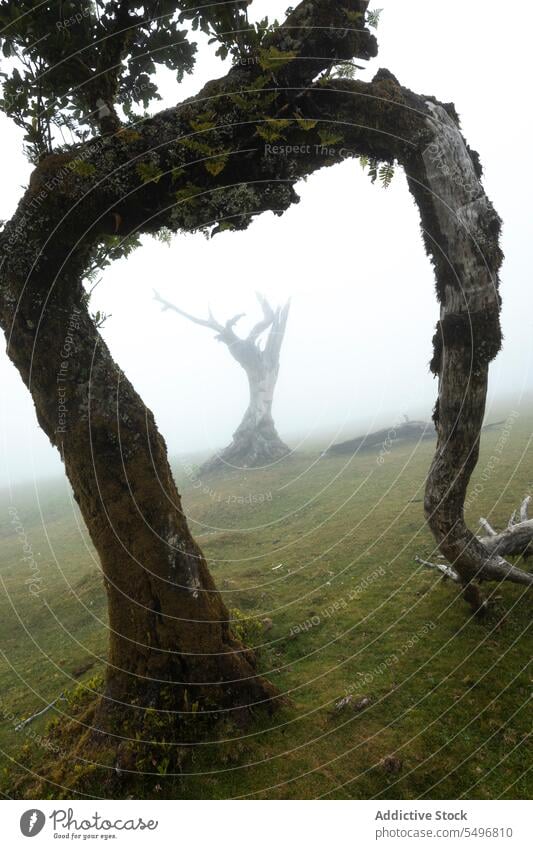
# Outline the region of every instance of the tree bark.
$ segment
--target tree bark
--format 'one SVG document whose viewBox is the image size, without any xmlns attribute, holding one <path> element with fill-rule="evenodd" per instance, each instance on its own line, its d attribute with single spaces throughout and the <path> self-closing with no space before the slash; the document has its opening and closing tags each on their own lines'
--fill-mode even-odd
<svg viewBox="0 0 533 849">
<path fill-rule="evenodd" d="M 6 254 L 2 269 L 1 319 L 8 332 L 8 350 L 32 395 L 41 427 L 61 453 L 74 494 L 100 559 L 109 604 L 109 655 L 105 689 L 96 724 L 103 729 L 142 725 L 146 707 L 178 712 L 182 723 L 191 713 L 235 711 L 242 713 L 261 705 L 271 708 L 276 704 L 276 689 L 256 674 L 254 654 L 232 637 L 228 611 L 215 587 L 201 552 L 191 537 L 168 462 L 166 447 L 151 414 L 114 362 L 89 313 L 79 275 L 87 260 L 83 252 L 70 254 L 61 228 L 48 243 L 33 272 L 21 280 Z"/>
<path fill-rule="evenodd" d="M 98 726 L 104 729 L 142 729 L 146 706 L 195 715 L 203 712 L 245 714 L 255 705 L 275 706 L 277 691 L 256 674 L 253 654 L 233 639 L 226 609 L 188 529 L 168 463 L 165 445 L 149 412 L 114 362 L 88 311 L 82 281 L 105 237 L 158 232 L 162 226 L 190 232 L 216 220 L 244 230 L 255 214 L 270 209 L 279 214 L 297 199 L 281 159 L 277 184 L 264 179 L 264 164 L 248 156 L 254 123 L 231 119 L 231 96 L 250 86 L 263 69 L 255 65 L 232 67 L 226 78 L 208 83 L 197 97 L 126 129 L 45 157 L 36 169 L 13 217 L 0 234 L 0 323 L 6 335 L 8 353 L 33 397 L 39 424 L 61 452 L 72 488 L 100 559 L 109 600 L 110 649 L 105 691 L 98 710 Z M 346 9 L 333 8 L 328 0 L 303 0 L 280 30 L 270 35 L 264 49 L 294 51 L 295 60 L 282 72 L 271 73 L 271 89 L 305 85 L 336 58 L 375 55 L 376 41 L 364 27 L 347 27 Z M 211 103 L 222 119 L 211 146 L 212 156 L 198 155 L 191 126 Z M 227 168 L 215 175 L 205 165 L 230 150 Z M 368 0 L 347 0 L 347 9 L 364 13 Z M 262 104 L 260 121 L 277 111 L 279 104 Z M 145 179 L 147 162 L 160 173 L 156 180 Z"/>
<path fill-rule="evenodd" d="M 469 148 L 462 134 L 455 108 L 404 89 L 389 71 L 381 70 L 370 84 L 335 80 L 306 93 L 306 118 L 315 118 L 320 113 L 322 120 L 343 128 L 345 155 L 362 154 L 403 164 L 409 187 L 419 209 L 426 248 L 434 266 L 441 317 L 434 340 L 434 356 L 430 367 L 439 379 L 439 394 L 434 417 L 437 433 L 437 447 L 426 485 L 425 510 L 428 522 L 441 551 L 463 584 L 465 598 L 475 611 L 485 607 L 476 582 L 508 580 L 532 587 L 533 576 L 507 562 L 498 552 L 490 552 L 466 525 L 463 510 L 469 481 L 478 460 L 480 435 L 485 412 L 489 366 L 501 348 L 499 277 L 502 255 L 499 243 L 501 222 L 483 188 L 478 155 Z"/>
<path fill-rule="evenodd" d="M 501 347 L 499 273 L 502 257 L 499 245 L 500 221 L 483 189 L 477 158 L 469 149 L 461 134 L 456 117 L 440 105 L 428 102 L 430 113 L 428 123 L 434 133 L 434 140 L 422 150 L 420 160 L 408 175 L 412 191 L 420 207 L 427 246 L 433 258 L 437 276 L 437 289 L 441 305 L 441 317 L 434 343 L 433 372 L 439 376 L 439 397 L 435 413 L 438 441 L 426 488 L 425 505 L 427 519 L 442 552 L 461 579 L 466 599 L 475 611 L 484 608 L 483 600 L 474 580 L 512 580 L 531 585 L 533 577 L 505 562 L 495 549 L 489 548 L 467 528 L 464 518 L 464 505 L 468 484 L 478 460 L 480 438 L 485 413 L 489 365 Z"/>
</svg>

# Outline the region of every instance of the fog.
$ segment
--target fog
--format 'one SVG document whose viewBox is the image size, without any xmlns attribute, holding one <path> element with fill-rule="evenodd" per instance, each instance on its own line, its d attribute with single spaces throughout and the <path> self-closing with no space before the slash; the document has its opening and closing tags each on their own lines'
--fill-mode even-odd
<svg viewBox="0 0 533 849">
<path fill-rule="evenodd" d="M 302 200 L 281 218 L 266 213 L 244 233 L 223 233 L 208 242 L 201 234 L 175 237 L 169 247 L 146 237 L 140 250 L 107 270 L 92 299 L 93 309 L 112 314 L 102 330 L 114 356 L 152 411 L 173 455 L 212 451 L 228 442 L 247 406 L 247 378 L 211 332 L 169 312 L 163 313 L 153 299 L 153 289 L 191 313 L 206 317 L 208 304 L 220 322 L 241 311 L 249 314 L 236 329 L 244 332 L 260 315 L 254 292 L 259 289 L 275 304 L 293 298 L 273 415 L 281 436 L 296 448 L 326 439 L 345 438 L 392 422 L 401 415 L 429 418 L 438 389 L 428 367 L 438 310 L 431 267 L 423 249 L 417 212 L 400 171 L 387 191 L 371 183 L 355 160 L 318 173 L 297 188 Z M 487 190 L 504 222 L 503 245 L 506 257 L 502 278 L 504 349 L 491 369 L 490 404 L 525 404 L 531 391 L 533 290 L 530 284 L 532 224 L 529 212 L 532 179 L 527 157 L 531 141 L 529 34 L 533 16 L 528 4 L 514 5 L 516 22 L 502 20 L 501 4 L 477 0 L 451 7 L 419 0 L 405 4 L 385 0 L 379 31 L 380 55 L 361 76 L 369 79 L 380 66 L 390 68 L 403 84 L 457 105 L 468 142 L 481 153 Z M 31 398 L 4 352 L 0 354 L 2 460 L 0 486 L 62 473 L 58 455 L 38 428 Z M 10 217 L 32 170 L 22 154 L 21 134 L 4 118 L 1 127 L 4 150 L 0 219 Z M 224 74 L 224 65 L 203 49 L 197 72 L 178 87 L 167 72 L 161 76 L 166 106 L 197 92 L 204 80 Z M 254 14 L 283 17 L 287 2 L 254 0 Z"/>
</svg>

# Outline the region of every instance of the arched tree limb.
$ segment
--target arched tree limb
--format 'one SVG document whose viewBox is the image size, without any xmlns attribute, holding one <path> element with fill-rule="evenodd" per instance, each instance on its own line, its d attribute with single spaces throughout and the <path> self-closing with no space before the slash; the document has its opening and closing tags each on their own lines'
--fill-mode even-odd
<svg viewBox="0 0 533 849">
<path fill-rule="evenodd" d="M 228 118 L 234 95 L 253 86 L 260 67 L 234 65 L 225 79 L 209 83 L 198 97 L 132 127 L 41 160 L 13 217 L 0 234 L 0 323 L 6 334 L 8 353 L 31 392 L 40 425 L 59 451 L 102 565 L 109 603 L 110 645 L 105 692 L 98 709 L 98 724 L 102 729 L 133 730 L 142 737 L 146 707 L 164 710 L 170 724 L 162 734 L 181 733 L 174 717 L 229 710 L 248 712 L 256 705 L 275 706 L 278 697 L 275 688 L 255 673 L 253 655 L 232 637 L 228 613 L 186 524 L 163 442 L 152 416 L 115 364 L 88 311 L 82 282 L 104 240 L 141 232 L 155 233 L 162 227 L 192 230 L 230 220 L 243 229 L 260 211 L 286 209 L 296 198 L 284 161 L 278 160 L 279 180 L 272 181 L 262 159 L 249 158 L 250 142 L 255 136 L 255 121 Z M 299 91 L 335 58 L 375 54 L 375 40 L 364 27 L 350 27 L 346 10 L 365 11 L 367 2 L 348 0 L 343 10 L 325 0 L 304 0 L 287 20 L 287 27 L 269 35 L 265 50 L 291 51 L 290 69 L 271 73 L 271 88 L 280 88 L 280 104 L 259 104 L 261 122 L 283 108 L 284 86 L 296 86 Z M 196 134 L 190 127 L 211 103 L 217 113 L 213 158 L 228 150 L 228 165 L 216 177 L 206 166 L 210 160 L 185 143 Z M 69 409 L 65 421 L 59 420 L 57 391 L 64 339 L 75 319 L 76 349 L 60 382 Z M 157 180 L 146 180 L 146 163 L 160 171 Z"/>
<path fill-rule="evenodd" d="M 196 97 L 145 120 L 130 129 L 48 157 L 39 163 L 15 214 L 0 235 L 0 321 L 7 338 L 8 352 L 33 396 L 40 425 L 64 456 L 67 473 L 101 560 L 109 596 L 111 649 L 103 707 L 134 701 L 133 711 L 148 705 L 187 712 L 192 689 L 197 689 L 203 710 L 265 701 L 273 697 L 273 689 L 254 675 L 252 660 L 232 639 L 227 612 L 184 519 L 162 439 L 149 412 L 116 366 L 86 309 L 82 281 L 103 238 L 142 232 L 217 229 L 222 225 L 245 229 L 257 214 L 270 210 L 279 215 L 299 199 L 294 188 L 298 180 L 321 168 L 362 155 L 402 164 L 419 209 L 427 250 L 434 262 L 441 313 L 432 368 L 439 377 L 439 400 L 436 411 L 438 446 L 428 480 L 425 504 L 428 521 L 440 547 L 471 597 L 478 578 L 512 579 L 515 570 L 487 549 L 464 524 L 465 493 L 477 459 L 490 363 L 501 347 L 499 279 L 499 219 L 483 190 L 477 157 L 464 142 L 454 108 L 408 90 L 384 70 L 370 82 L 316 79 L 335 62 L 376 56 L 376 41 L 363 24 L 353 26 L 353 16 L 366 13 L 367 1 L 304 0 L 265 42 L 264 50 L 286 52 L 287 60 L 274 72 L 255 65 L 234 66 L 224 78 L 212 81 Z M 68 382 L 70 411 L 66 434 L 58 426 L 56 373 L 69 320 L 75 309 L 80 330 Z M 201 138 L 211 153 L 199 155 L 194 146 L 197 125 L 208 107 L 214 116 Z M 263 130 L 281 128 L 279 145 L 265 143 Z M 334 131 L 340 139 L 324 153 L 324 130 Z M 223 169 L 206 167 L 223 156 Z"/>
</svg>

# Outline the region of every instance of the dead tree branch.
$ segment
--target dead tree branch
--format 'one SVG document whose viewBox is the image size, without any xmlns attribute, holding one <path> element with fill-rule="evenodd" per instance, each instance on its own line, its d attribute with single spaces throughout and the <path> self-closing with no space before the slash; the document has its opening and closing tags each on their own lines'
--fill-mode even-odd
<svg viewBox="0 0 533 849">
<path fill-rule="evenodd" d="M 514 512 L 507 529 L 498 534 L 486 519 L 480 518 L 480 524 L 488 532 L 488 536 L 480 536 L 476 538 L 484 555 L 480 560 L 479 571 L 472 579 L 481 582 L 492 582 L 508 581 L 525 586 L 533 586 L 533 575 L 508 562 L 505 557 L 526 557 L 533 553 L 533 520 L 528 519 L 528 508 L 531 498 L 527 497 L 523 501 L 519 511 L 521 521 L 517 523 L 513 520 L 518 511 Z M 416 556 L 415 560 L 423 566 L 437 570 L 450 579 L 469 588 L 470 597 L 476 610 L 484 610 L 486 606 L 470 582 L 465 582 L 459 572 L 451 565 L 431 562 Z"/>
</svg>

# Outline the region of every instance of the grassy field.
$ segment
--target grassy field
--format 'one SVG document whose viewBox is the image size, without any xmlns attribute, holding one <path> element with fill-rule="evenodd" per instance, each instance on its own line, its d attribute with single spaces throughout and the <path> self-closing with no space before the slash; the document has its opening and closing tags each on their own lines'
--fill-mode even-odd
<svg viewBox="0 0 533 849">
<path fill-rule="evenodd" d="M 531 599 L 520 586 L 490 586 L 491 608 L 485 619 L 472 619 L 453 585 L 413 562 L 416 554 L 435 560 L 434 546 L 423 520 L 422 494 L 433 445 L 426 442 L 361 453 L 354 457 L 320 458 L 320 452 L 301 454 L 269 470 L 225 475 L 197 483 L 189 467 L 175 465 L 191 526 L 229 607 L 253 618 L 257 627 L 249 629 L 259 650 L 261 669 L 289 699 L 280 712 L 244 731 L 228 726 L 225 738 L 196 748 L 179 775 L 168 774 L 165 759 L 151 761 L 137 782 L 115 792 L 150 798 L 461 798 L 529 798 L 530 654 Z M 71 757 L 73 777 L 89 768 L 70 753 L 51 755 L 44 736 L 52 715 L 61 726 L 69 716 L 80 717 L 102 670 L 106 651 L 106 604 L 96 559 L 65 482 L 18 490 L 0 502 L 1 580 L 0 613 L 0 747 L 3 751 L 1 789 L 7 795 L 76 796 L 76 792 L 31 780 L 55 757 Z M 475 527 L 481 514 L 501 528 L 533 483 L 531 439 L 533 416 L 522 414 L 506 427 L 484 433 L 481 458 L 466 513 Z M 18 732 L 14 727 L 63 692 L 70 694 L 56 708 Z M 90 766 L 91 779 L 83 792 L 96 796 L 104 767 Z"/>
</svg>

